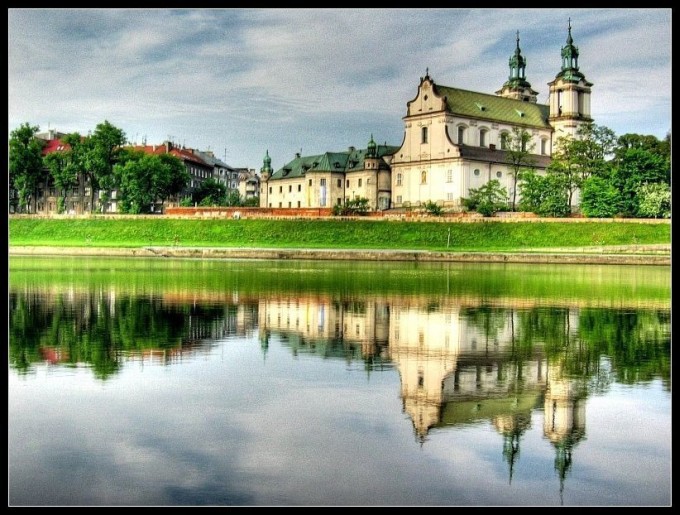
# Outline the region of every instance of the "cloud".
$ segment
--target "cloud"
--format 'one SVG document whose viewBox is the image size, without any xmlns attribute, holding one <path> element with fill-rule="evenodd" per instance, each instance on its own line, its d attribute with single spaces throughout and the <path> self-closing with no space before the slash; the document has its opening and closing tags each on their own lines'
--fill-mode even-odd
<svg viewBox="0 0 680 515">
<path fill-rule="evenodd" d="M 15 9 L 8 10 L 8 122 L 10 131 L 24 122 L 65 131 L 86 133 L 105 119 L 123 129 L 130 137 L 145 135 L 149 142 L 161 143 L 170 133 L 195 148 L 227 148 L 229 164 L 259 168 L 266 148 L 279 167 L 302 146 L 320 152 L 363 144 L 372 133 L 384 133 L 390 144 L 401 143 L 406 103 L 415 96 L 419 80 L 427 71 L 439 84 L 494 94 L 508 78 L 508 59 L 514 51 L 518 29 L 522 54 L 527 60 L 527 77 L 542 103 L 547 103 L 548 84 L 561 68 L 560 51 L 566 40 L 569 18 L 575 43 L 580 48 L 580 69 L 593 84 L 592 105 L 595 122 L 612 128 L 617 134 L 636 132 L 664 137 L 671 123 L 670 9 L 230 9 Z"/>
</svg>

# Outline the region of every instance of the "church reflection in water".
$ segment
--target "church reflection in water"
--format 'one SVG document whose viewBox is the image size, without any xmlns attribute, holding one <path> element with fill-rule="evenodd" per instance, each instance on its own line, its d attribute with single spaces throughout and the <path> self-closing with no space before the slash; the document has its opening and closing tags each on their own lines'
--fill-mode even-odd
<svg viewBox="0 0 680 515">
<path fill-rule="evenodd" d="M 264 346 L 274 335 L 297 352 L 329 353 L 350 352 L 358 348 L 364 360 L 379 357 L 381 364 L 389 363 L 400 372 L 402 408 L 412 421 L 415 437 L 424 444 L 430 431 L 450 426 L 490 422 L 503 437 L 503 454 L 508 463 L 511 481 L 513 467 L 519 456 L 521 435 L 531 427 L 534 412 L 543 412 L 543 434 L 555 449 L 555 468 L 563 481 L 571 464 L 572 449 L 585 437 L 585 403 L 590 377 L 570 373 L 574 368 L 574 353 L 579 353 L 577 335 L 579 308 L 508 307 L 483 305 L 478 299 L 454 303 L 407 297 L 339 301 L 320 297 L 285 297 L 261 299 L 258 306 L 258 327 Z M 547 346 L 555 349 L 548 359 Z M 581 369 L 587 365 L 580 363 L 576 368 Z M 597 372 L 598 365 L 589 364 Z"/>
<path fill-rule="evenodd" d="M 640 355 L 652 356 L 651 375 L 661 372 L 670 390 L 670 310 L 667 303 L 601 305 L 572 300 L 548 305 L 521 298 L 433 295 L 345 295 L 303 292 L 245 296 L 239 295 L 165 292 L 159 295 L 116 294 L 114 289 L 60 293 L 29 288 L 10 291 L 10 367 L 25 374 L 37 363 L 60 364 L 88 363 L 98 378 L 105 380 L 120 371 L 126 362 L 139 361 L 171 366 L 192 355 L 208 353 L 226 337 L 258 337 L 266 356 L 271 340 L 295 353 L 304 353 L 362 364 L 367 371 L 390 369 L 398 371 L 403 412 L 411 419 L 416 440 L 423 446 L 433 432 L 452 427 L 490 424 L 503 438 L 502 453 L 508 465 L 510 482 L 519 455 L 522 437 L 542 416 L 542 431 L 546 444 L 554 446 L 556 470 L 562 483 L 571 466 L 573 449 L 586 437 L 586 397 L 608 387 L 614 376 L 642 377 Z"/>
</svg>

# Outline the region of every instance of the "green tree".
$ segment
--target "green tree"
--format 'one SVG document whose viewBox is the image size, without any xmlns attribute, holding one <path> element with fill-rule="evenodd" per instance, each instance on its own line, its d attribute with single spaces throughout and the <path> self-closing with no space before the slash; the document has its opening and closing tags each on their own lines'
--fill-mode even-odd
<svg viewBox="0 0 680 515">
<path fill-rule="evenodd" d="M 208 178 L 197 187 L 193 194 L 193 201 L 202 206 L 221 206 L 226 204 L 226 197 L 227 189 L 225 185 L 212 178 Z"/>
<path fill-rule="evenodd" d="M 439 216 L 441 215 L 443 211 L 442 207 L 435 202 L 427 200 L 423 205 L 423 207 L 428 214 L 435 216 Z"/>
<path fill-rule="evenodd" d="M 630 148 L 621 152 L 612 174 L 612 183 L 619 191 L 622 201 L 621 209 L 624 215 L 636 217 L 640 216 L 639 207 L 639 198 L 638 193 L 643 185 L 658 183 L 670 185 L 670 164 L 662 154 L 642 148 Z"/>
<path fill-rule="evenodd" d="M 9 187 L 18 191 L 19 201 L 19 211 L 35 212 L 35 204 L 38 186 L 41 182 L 46 180 L 46 173 L 43 167 L 42 151 L 43 143 L 35 135 L 39 130 L 39 126 L 32 126 L 28 123 L 24 123 L 10 133 L 9 150 Z"/>
<path fill-rule="evenodd" d="M 83 142 L 83 139 L 79 133 L 71 133 L 60 139 L 66 149 L 52 152 L 44 157 L 44 163 L 53 178 L 54 184 L 59 191 L 60 197 L 58 204 L 58 212 L 63 213 L 66 199 L 69 190 L 75 187 L 79 184 L 79 178 L 85 174 L 85 156 L 86 146 Z"/>
<path fill-rule="evenodd" d="M 93 211 L 95 191 L 101 189 L 110 191 L 115 185 L 113 168 L 118 159 L 118 155 L 126 141 L 126 137 L 124 131 L 116 127 L 109 122 L 105 121 L 96 126 L 94 133 L 86 139 L 87 150 L 85 161 L 85 176 L 90 186 L 90 211 Z"/>
<path fill-rule="evenodd" d="M 228 206 L 238 207 L 243 204 L 238 190 L 232 189 L 225 195 L 225 205 Z"/>
<path fill-rule="evenodd" d="M 642 184 L 638 193 L 638 212 L 640 216 L 654 218 L 670 218 L 671 214 L 671 194 L 670 187 L 664 183 Z"/>
<path fill-rule="evenodd" d="M 581 210 L 585 216 L 589 217 L 608 218 L 620 213 L 621 199 L 619 192 L 610 181 L 604 178 L 596 176 L 592 176 L 584 181 L 582 189 Z"/>
<path fill-rule="evenodd" d="M 184 190 L 191 179 L 190 175 L 181 159 L 171 154 L 160 154 L 159 157 L 163 166 L 167 167 L 169 172 L 168 177 L 168 181 L 159 185 L 158 192 L 158 198 L 163 206 L 166 200 L 177 196 Z"/>
<path fill-rule="evenodd" d="M 531 171 L 522 173 L 521 187 L 522 195 L 519 206 L 520 211 L 533 212 L 540 216 L 553 217 L 563 217 L 569 215 L 571 210 L 568 201 L 568 193 L 564 176 L 552 173 L 547 173 L 544 177 L 535 172 Z"/>
<path fill-rule="evenodd" d="M 122 212 L 135 214 L 151 212 L 153 206 L 160 200 L 162 205 L 168 197 L 179 192 L 188 179 L 188 172 L 180 159 L 169 154 L 156 155 L 128 149 L 124 149 L 118 156 L 119 162 L 114 165 L 114 178 L 121 197 L 120 208 Z"/>
<path fill-rule="evenodd" d="M 488 182 L 479 188 L 469 188 L 469 198 L 463 199 L 463 203 L 469 210 L 474 210 L 486 217 L 491 215 L 507 207 L 508 199 L 507 189 L 501 185 L 497 178 Z"/>
<path fill-rule="evenodd" d="M 582 187 L 585 180 L 592 175 L 605 176 L 610 172 L 610 164 L 608 160 L 614 151 L 616 142 L 616 135 L 611 129 L 591 123 L 587 123 L 579 126 L 575 137 L 567 136 L 557 138 L 556 150 L 547 169 L 548 173 L 554 173 L 563 176 L 568 192 L 568 204 L 572 206 L 573 194 Z"/>
<path fill-rule="evenodd" d="M 536 145 L 531 142 L 532 135 L 524 129 L 513 127 L 512 136 L 506 139 L 507 144 L 506 155 L 506 159 L 510 166 L 510 172 L 513 179 L 513 183 L 511 205 L 511 210 L 515 212 L 516 206 L 516 197 L 518 181 L 521 177 L 521 173 L 526 170 L 531 169 L 535 164 L 535 159 L 531 156 Z"/>
</svg>

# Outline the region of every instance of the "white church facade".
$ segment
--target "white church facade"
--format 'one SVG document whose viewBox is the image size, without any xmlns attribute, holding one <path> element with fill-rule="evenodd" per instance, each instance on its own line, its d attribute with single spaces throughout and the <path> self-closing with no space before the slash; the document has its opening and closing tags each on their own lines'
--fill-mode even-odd
<svg viewBox="0 0 680 515">
<path fill-rule="evenodd" d="M 561 48 L 561 69 L 549 84 L 549 104 L 538 104 L 536 92 L 526 78 L 526 60 L 521 53 L 518 33 L 514 54 L 509 58 L 510 77 L 494 95 L 441 85 L 435 82 L 428 72 L 420 80 L 415 97 L 408 102 L 404 121 L 404 137 L 400 146 L 376 146 L 371 137 L 369 147 L 357 154 L 370 157 L 367 161 L 376 175 L 363 183 L 371 185 L 370 208 L 376 210 L 422 206 L 432 201 L 445 209 L 457 210 L 462 208 L 462 200 L 469 197 L 470 189 L 476 189 L 495 179 L 507 190 L 509 198 L 520 198 L 522 192 L 513 190 L 520 185 L 515 179 L 517 164 L 512 162 L 511 150 L 517 149 L 517 134 L 524 133 L 529 135 L 522 148 L 528 152 L 526 162 L 521 166 L 542 173 L 549 164 L 559 138 L 565 136 L 575 137 L 579 125 L 592 122 L 590 97 L 592 85 L 579 70 L 578 62 L 579 52 L 573 41 L 569 22 L 566 45 Z M 312 158 L 310 168 L 299 173 L 288 174 L 300 157 L 275 172 L 271 169 L 271 160 L 267 154 L 262 172 L 261 207 L 331 207 L 369 191 L 346 191 L 353 184 L 349 174 L 356 175 L 358 170 L 348 168 L 337 158 L 328 171 L 313 167 L 326 161 Z M 321 195 L 304 189 L 322 188 L 321 182 L 310 178 L 329 175 L 323 186 L 334 185 L 333 195 Z M 278 196 L 294 190 L 301 194 L 293 201 Z M 364 165 L 364 159 L 347 159 L 348 162 Z M 293 179 L 297 180 L 295 185 L 287 184 Z"/>
</svg>

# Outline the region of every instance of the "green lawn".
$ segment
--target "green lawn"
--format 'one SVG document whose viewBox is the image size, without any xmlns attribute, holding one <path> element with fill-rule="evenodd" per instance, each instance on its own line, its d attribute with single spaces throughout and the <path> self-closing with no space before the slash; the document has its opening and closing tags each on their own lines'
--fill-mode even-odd
<svg viewBox="0 0 680 515">
<path fill-rule="evenodd" d="M 394 249 L 452 251 L 505 251 L 557 247 L 573 247 L 615 245 L 669 244 L 671 240 L 671 224 L 665 223 L 583 221 L 578 223 L 562 222 L 511 222 L 489 221 L 469 223 L 457 222 L 341 220 L 319 220 L 213 219 L 201 220 L 158 217 L 113 218 L 105 217 L 85 218 L 49 218 L 9 217 L 9 246 L 26 246 L 117 247 L 128 248 L 152 246 L 286 248 Z"/>
</svg>

